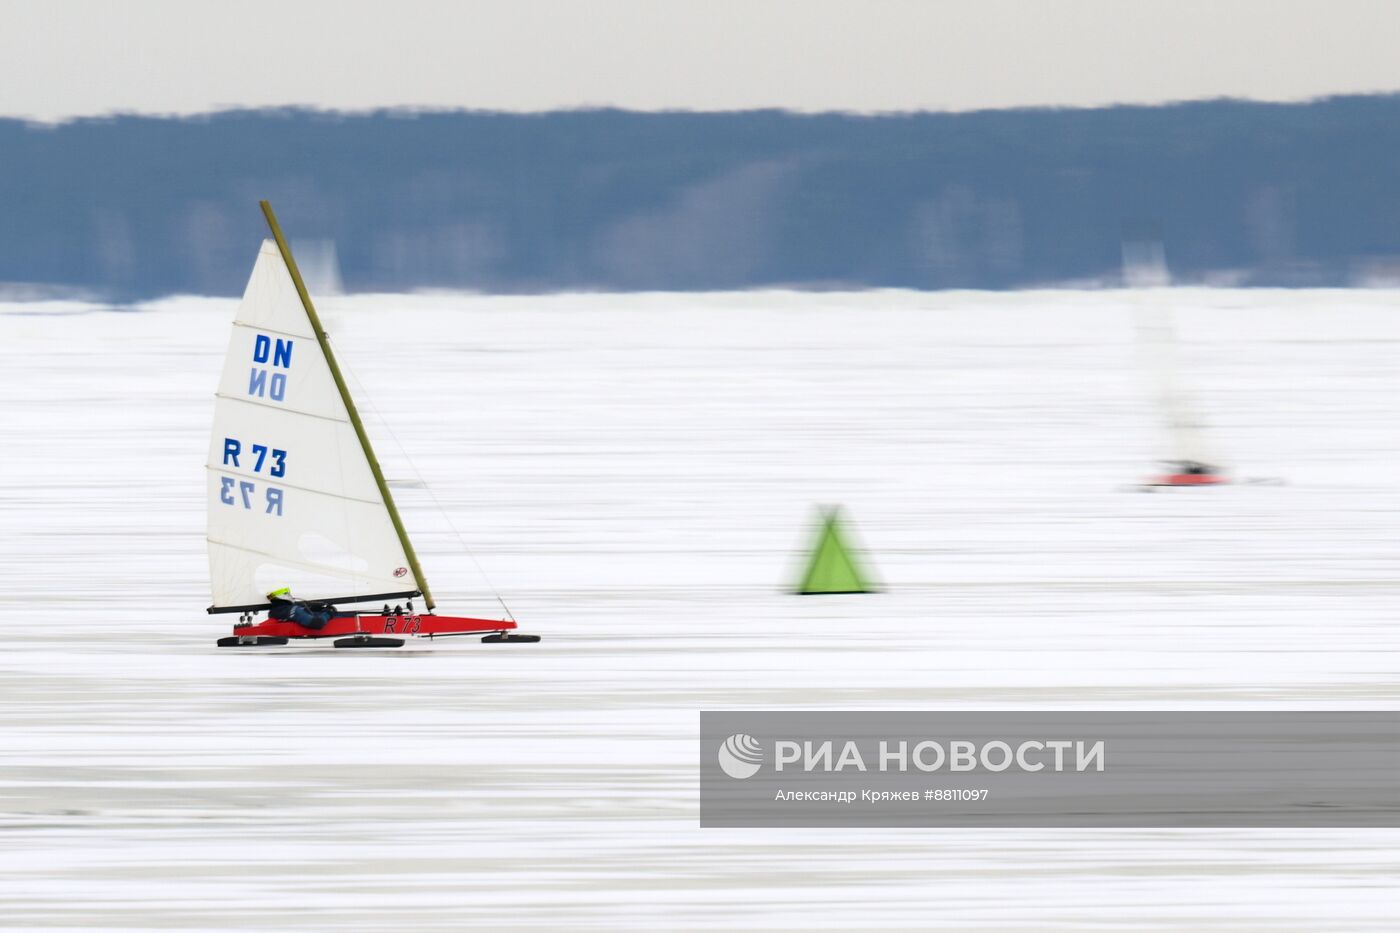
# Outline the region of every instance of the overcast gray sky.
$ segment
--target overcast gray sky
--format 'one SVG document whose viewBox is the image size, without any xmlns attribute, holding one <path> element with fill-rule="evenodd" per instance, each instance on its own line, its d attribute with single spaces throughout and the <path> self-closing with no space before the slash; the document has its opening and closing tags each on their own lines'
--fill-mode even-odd
<svg viewBox="0 0 1400 933">
<path fill-rule="evenodd" d="M 513 0 L 356 2 L 352 0 L 5 0 L 0 15 L 0 114 L 49 120 L 122 111 L 193 113 L 234 106 L 301 105 L 354 110 L 385 106 L 533 110 L 593 105 L 648 109 L 727 109 L 775 106 L 803 110 L 959 110 L 1027 105 L 1094 105 L 1225 96 L 1287 101 L 1345 92 L 1400 90 L 1400 0 L 850 0 L 706 0 L 699 2 L 624 0 Z"/>
</svg>

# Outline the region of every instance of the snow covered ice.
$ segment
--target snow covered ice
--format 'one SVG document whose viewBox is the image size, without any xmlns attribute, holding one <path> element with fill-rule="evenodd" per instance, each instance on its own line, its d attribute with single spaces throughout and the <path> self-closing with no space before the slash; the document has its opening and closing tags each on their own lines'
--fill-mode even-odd
<svg viewBox="0 0 1400 933">
<path fill-rule="evenodd" d="M 1126 494 L 1162 454 L 1160 419 L 1133 343 L 1132 292 L 1093 292 L 339 297 L 318 302 L 443 611 L 490 611 L 492 582 L 539 646 L 444 644 L 418 652 L 217 651 L 229 618 L 208 616 L 203 467 L 216 381 L 235 301 L 184 298 L 119 311 L 75 303 L 0 304 L 5 377 L 0 386 L 0 597 L 7 629 L 0 684 L 0 923 L 24 927 L 173 926 L 207 929 L 708 928 L 1142 927 L 1383 928 L 1394 923 L 1400 852 L 1390 831 L 699 830 L 695 740 L 700 708 L 1396 708 L 1400 578 L 1400 295 L 1393 291 L 1173 290 L 1183 375 L 1233 476 L 1283 476 L 1289 484 Z M 871 597 L 788 596 L 818 504 L 842 503 L 885 593 Z"/>
</svg>

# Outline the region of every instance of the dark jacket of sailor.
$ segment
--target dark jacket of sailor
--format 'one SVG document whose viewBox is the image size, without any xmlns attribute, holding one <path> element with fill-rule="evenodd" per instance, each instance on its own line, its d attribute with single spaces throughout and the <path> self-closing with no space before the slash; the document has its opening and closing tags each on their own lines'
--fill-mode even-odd
<svg viewBox="0 0 1400 933">
<path fill-rule="evenodd" d="M 333 608 L 324 604 L 309 604 L 304 600 L 293 598 L 286 587 L 269 593 L 268 597 L 271 604 L 269 610 L 269 619 L 288 621 L 309 629 L 318 630 L 324 627 L 333 615 Z"/>
</svg>

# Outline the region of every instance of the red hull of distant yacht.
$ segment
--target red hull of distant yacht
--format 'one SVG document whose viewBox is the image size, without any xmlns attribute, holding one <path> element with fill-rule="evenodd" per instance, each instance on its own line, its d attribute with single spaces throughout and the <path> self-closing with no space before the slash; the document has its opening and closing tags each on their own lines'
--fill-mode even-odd
<svg viewBox="0 0 1400 933">
<path fill-rule="evenodd" d="M 1202 486 L 1226 484 L 1228 480 L 1222 474 L 1197 474 L 1177 473 L 1157 476 L 1148 481 L 1148 485 L 1167 486 Z"/>
<path fill-rule="evenodd" d="M 439 636 L 465 634 L 486 634 L 517 629 L 517 624 L 512 621 L 443 616 L 432 614 L 405 614 L 396 616 L 366 615 L 333 618 L 321 629 L 311 629 L 292 622 L 268 619 L 254 624 L 234 627 L 232 634 L 240 637 L 313 638 L 342 637 L 360 634 L 396 636 Z"/>
</svg>

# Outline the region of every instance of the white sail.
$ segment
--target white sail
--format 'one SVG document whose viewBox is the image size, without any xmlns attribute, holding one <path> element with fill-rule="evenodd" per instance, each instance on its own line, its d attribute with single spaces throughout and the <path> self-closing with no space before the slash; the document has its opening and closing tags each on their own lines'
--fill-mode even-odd
<svg viewBox="0 0 1400 933">
<path fill-rule="evenodd" d="M 213 602 L 218 607 L 265 604 L 268 591 L 288 585 L 299 598 L 342 598 L 421 589 L 395 529 L 389 511 L 286 264 L 274 241 L 263 243 L 235 319 L 218 391 L 207 463 L 208 545 Z"/>
<path fill-rule="evenodd" d="M 1136 311 L 1136 325 L 1139 349 L 1146 369 L 1153 380 L 1154 394 L 1166 428 L 1167 442 L 1162 460 L 1211 466 L 1219 465 L 1208 449 L 1204 424 L 1181 382 L 1173 315 L 1166 301 L 1170 277 L 1162 244 L 1155 240 L 1137 240 L 1123 243 L 1123 275 L 1125 285 L 1141 290 Z"/>
<path fill-rule="evenodd" d="M 1163 460 L 1219 467 L 1219 462 L 1210 450 L 1206 437 L 1206 427 L 1192 399 L 1181 384 L 1175 327 L 1170 309 L 1152 300 L 1138 308 L 1137 328 L 1139 345 L 1154 383 L 1154 392 L 1166 431 L 1166 447 Z"/>
</svg>

